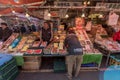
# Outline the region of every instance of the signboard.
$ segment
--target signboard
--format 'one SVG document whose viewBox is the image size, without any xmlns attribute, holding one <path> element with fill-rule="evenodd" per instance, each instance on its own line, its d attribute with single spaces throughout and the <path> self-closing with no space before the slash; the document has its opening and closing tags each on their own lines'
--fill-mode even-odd
<svg viewBox="0 0 120 80">
<path fill-rule="evenodd" d="M 82 2 L 54 2 L 54 5 L 61 7 L 68 7 L 77 6 L 81 6 L 82 4 Z"/>
<path fill-rule="evenodd" d="M 59 17 L 59 12 L 57 11 L 50 11 L 51 17 Z"/>
<path fill-rule="evenodd" d="M 44 19 L 46 20 L 50 20 L 52 18 L 48 15 L 49 11 L 47 10 L 45 10 L 44 13 Z"/>
<path fill-rule="evenodd" d="M 109 14 L 108 25 L 117 25 L 118 20 L 119 16 L 120 15 L 116 15 L 118 14 L 112 12 L 112 13 Z"/>
<path fill-rule="evenodd" d="M 97 8 L 94 10 L 101 11 L 108 11 L 109 9 L 120 9 L 120 3 L 98 3 L 97 2 L 96 7 L 106 7 L 104 8 L 100 8 L 102 9 Z M 118 11 L 119 11 L 120 10 L 118 10 Z"/>
</svg>

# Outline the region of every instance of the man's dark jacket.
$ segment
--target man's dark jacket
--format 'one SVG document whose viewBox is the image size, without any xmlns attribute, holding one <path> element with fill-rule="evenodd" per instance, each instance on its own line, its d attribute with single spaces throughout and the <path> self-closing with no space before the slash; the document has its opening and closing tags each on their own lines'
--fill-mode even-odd
<svg viewBox="0 0 120 80">
<path fill-rule="evenodd" d="M 82 55 L 83 54 L 83 50 L 81 45 L 80 42 L 75 34 L 69 34 L 65 39 L 64 44 L 67 49 L 67 50 L 69 54 L 70 55 Z"/>
<path fill-rule="evenodd" d="M 5 41 L 9 38 L 12 33 L 12 29 L 11 31 L 8 27 L 4 29 L 5 30 L 0 29 L 0 40 Z"/>
</svg>

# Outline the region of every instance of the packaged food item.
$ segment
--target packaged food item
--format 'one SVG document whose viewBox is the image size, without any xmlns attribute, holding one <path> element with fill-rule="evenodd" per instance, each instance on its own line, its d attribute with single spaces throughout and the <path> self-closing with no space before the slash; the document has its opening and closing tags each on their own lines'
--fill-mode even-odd
<svg viewBox="0 0 120 80">
<path fill-rule="evenodd" d="M 25 44 L 21 51 L 22 52 L 28 51 L 27 50 L 29 47 L 28 43 L 26 46 Z"/>
<path fill-rule="evenodd" d="M 32 49 L 28 49 L 27 52 L 27 54 L 33 54 L 33 50 Z"/>
<path fill-rule="evenodd" d="M 56 48 L 52 48 L 51 50 L 51 54 L 58 54 L 58 49 Z"/>
<path fill-rule="evenodd" d="M 42 49 L 35 49 L 33 53 L 36 54 L 41 54 L 42 53 Z"/>
<path fill-rule="evenodd" d="M 35 41 L 32 46 L 33 47 L 39 47 L 41 42 L 42 41 Z"/>
<path fill-rule="evenodd" d="M 47 42 L 42 42 L 40 46 L 41 47 L 46 47 L 47 46 Z"/>
</svg>

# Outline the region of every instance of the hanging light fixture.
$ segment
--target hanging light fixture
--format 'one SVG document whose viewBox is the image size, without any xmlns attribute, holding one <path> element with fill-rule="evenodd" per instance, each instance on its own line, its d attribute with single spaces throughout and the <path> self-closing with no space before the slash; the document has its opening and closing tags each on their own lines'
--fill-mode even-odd
<svg viewBox="0 0 120 80">
<path fill-rule="evenodd" d="M 27 12 L 25 16 L 28 18 L 30 17 L 30 16 Z"/>
<path fill-rule="evenodd" d="M 51 17 L 50 9 L 50 5 L 48 11 L 48 16 Z"/>
<path fill-rule="evenodd" d="M 83 4 L 86 5 L 90 5 L 91 2 L 88 0 L 89 1 L 84 1 Z"/>
<path fill-rule="evenodd" d="M 14 9 L 13 11 L 12 9 L 12 13 L 15 13 Z"/>
<path fill-rule="evenodd" d="M 70 16 L 67 14 L 66 13 L 65 18 L 68 18 Z"/>
<path fill-rule="evenodd" d="M 90 1 L 88 1 L 87 3 L 89 6 L 90 2 Z"/>
<path fill-rule="evenodd" d="M 103 18 L 103 14 L 101 14 L 100 13 L 99 18 Z"/>
<path fill-rule="evenodd" d="M 17 16 L 15 19 L 18 20 Z"/>
<path fill-rule="evenodd" d="M 86 5 L 87 3 L 85 0 L 83 4 Z"/>
<path fill-rule="evenodd" d="M 15 3 L 19 3 L 21 1 L 18 0 L 14 0 Z"/>
<path fill-rule="evenodd" d="M 85 15 L 86 14 L 82 13 L 81 17 L 85 17 Z"/>
<path fill-rule="evenodd" d="M 48 16 L 51 17 L 51 13 L 49 12 L 48 11 Z"/>
</svg>

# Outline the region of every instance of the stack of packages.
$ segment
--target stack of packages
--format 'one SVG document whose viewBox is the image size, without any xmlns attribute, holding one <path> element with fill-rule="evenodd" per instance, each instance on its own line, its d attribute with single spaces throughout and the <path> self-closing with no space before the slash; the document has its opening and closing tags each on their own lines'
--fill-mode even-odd
<svg viewBox="0 0 120 80">
<path fill-rule="evenodd" d="M 26 52 L 29 47 L 32 46 L 33 43 L 35 39 L 35 37 L 30 35 L 30 36 L 27 37 L 27 40 L 23 46 L 23 49 L 22 47 L 21 52 Z"/>
<path fill-rule="evenodd" d="M 14 33 L 3 43 L 1 43 L 0 50 L 3 51 L 7 49 L 8 49 L 8 48 L 12 43 L 19 35 L 20 34 Z M 11 46 L 15 46 L 17 45 L 13 45 Z M 18 40 L 17 39 L 17 41 L 18 41 Z"/>
<path fill-rule="evenodd" d="M 76 34 L 83 48 L 84 53 L 89 53 L 87 54 L 94 53 L 99 53 L 99 51 L 93 48 L 93 45 L 88 36 L 85 30 L 83 29 L 78 29 L 80 30 L 76 29 L 75 30 Z"/>
<path fill-rule="evenodd" d="M 55 40 L 54 38 L 54 43 L 51 45 L 53 46 L 51 50 L 51 54 L 58 54 L 62 55 L 67 54 L 66 50 L 63 48 L 64 44 L 64 40 L 66 36 L 66 33 L 64 32 L 58 31 L 58 34 L 54 36 Z"/>
<path fill-rule="evenodd" d="M 94 41 L 102 46 L 100 47 L 104 47 L 103 48 L 108 50 L 114 52 L 120 51 L 120 44 L 115 41 L 112 40 L 112 38 L 105 38 L 107 39 L 98 40 Z"/>
<path fill-rule="evenodd" d="M 54 36 L 53 40 L 48 46 L 43 49 L 43 53 L 46 54 L 53 54 L 51 55 L 55 54 L 59 55 L 57 54 L 63 55 L 67 54 L 67 51 L 63 48 L 64 44 L 64 40 L 66 36 L 66 32 L 63 31 L 63 32 L 59 30 L 58 31 L 58 32 L 54 34 Z"/>
</svg>

